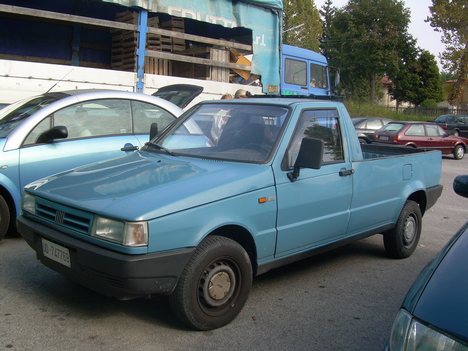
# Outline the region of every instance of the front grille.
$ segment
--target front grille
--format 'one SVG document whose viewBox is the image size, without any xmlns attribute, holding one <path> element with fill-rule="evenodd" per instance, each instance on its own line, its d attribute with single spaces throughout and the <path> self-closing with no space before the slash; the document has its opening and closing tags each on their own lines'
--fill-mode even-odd
<svg viewBox="0 0 468 351">
<path fill-rule="evenodd" d="M 61 226 L 86 234 L 89 234 L 92 223 L 92 215 L 86 212 L 67 207 L 41 199 L 36 202 L 36 216 L 42 219 L 55 224 Z"/>
</svg>

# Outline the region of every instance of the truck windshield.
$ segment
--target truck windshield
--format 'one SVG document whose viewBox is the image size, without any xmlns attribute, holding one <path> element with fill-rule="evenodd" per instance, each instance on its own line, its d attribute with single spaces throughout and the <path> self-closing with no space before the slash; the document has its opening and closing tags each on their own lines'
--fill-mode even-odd
<svg viewBox="0 0 468 351">
<path fill-rule="evenodd" d="M 181 122 L 163 135 L 161 139 L 155 141 L 159 146 L 173 154 L 179 154 L 199 157 L 246 162 L 265 163 L 271 156 L 289 111 L 286 107 L 278 106 L 253 104 L 225 103 L 211 104 L 201 105 Z M 146 147 L 147 151 L 158 150 L 158 148 Z"/>
</svg>

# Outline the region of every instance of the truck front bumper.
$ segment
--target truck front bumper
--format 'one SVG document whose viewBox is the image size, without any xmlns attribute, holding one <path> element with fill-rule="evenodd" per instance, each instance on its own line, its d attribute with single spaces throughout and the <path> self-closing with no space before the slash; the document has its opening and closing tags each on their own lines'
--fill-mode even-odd
<svg viewBox="0 0 468 351">
<path fill-rule="evenodd" d="M 54 270 L 89 288 L 105 295 L 121 299 L 128 299 L 156 295 L 166 295 L 171 294 L 177 284 L 178 279 L 195 248 L 187 248 L 161 253 L 155 253 L 135 255 L 129 255 L 116 252 L 76 239 L 58 231 L 20 216 L 17 221 L 17 230 L 31 247 L 36 251 L 37 258 L 45 265 Z M 70 268 L 43 255 L 42 238 L 69 250 Z"/>
</svg>

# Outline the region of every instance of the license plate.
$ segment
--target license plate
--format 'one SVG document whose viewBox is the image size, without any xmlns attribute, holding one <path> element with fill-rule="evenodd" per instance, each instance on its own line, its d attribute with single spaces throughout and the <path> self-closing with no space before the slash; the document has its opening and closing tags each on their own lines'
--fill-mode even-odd
<svg viewBox="0 0 468 351">
<path fill-rule="evenodd" d="M 44 256 L 52 260 L 68 267 L 71 267 L 70 256 L 69 249 L 51 242 L 43 238 L 42 239 L 42 248 Z"/>
<path fill-rule="evenodd" d="M 384 141 L 388 141 L 389 139 L 389 137 L 387 136 L 380 136 L 379 139 Z"/>
</svg>

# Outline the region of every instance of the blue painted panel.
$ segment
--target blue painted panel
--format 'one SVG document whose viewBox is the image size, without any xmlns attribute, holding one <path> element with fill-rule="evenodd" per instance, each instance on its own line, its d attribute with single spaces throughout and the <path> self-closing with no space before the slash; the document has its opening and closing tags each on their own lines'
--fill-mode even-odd
<svg viewBox="0 0 468 351">
<path fill-rule="evenodd" d="M 349 217 L 349 210 L 352 194 L 352 177 L 339 177 L 339 171 L 343 168 L 349 168 L 346 163 L 326 165 L 319 170 L 301 169 L 300 178 L 292 184 L 287 178 L 285 172 L 279 176 L 277 189 L 278 197 L 278 205 L 280 209 L 278 213 L 278 236 L 276 257 L 281 257 L 323 245 L 336 240 L 345 235 Z"/>
<path fill-rule="evenodd" d="M 150 3 L 140 4 L 143 8 L 147 8 L 149 12 L 159 12 L 166 13 L 173 16 L 182 17 L 199 21 L 220 25 L 227 28 L 233 28 L 240 27 L 247 28 L 252 30 L 253 55 L 252 60 L 252 74 L 261 75 L 264 91 L 273 90 L 279 91 L 280 83 L 280 74 L 279 70 L 280 64 L 280 30 L 281 12 L 270 8 L 262 7 L 239 1 L 202 0 L 190 2 L 183 0 L 155 0 Z M 278 1 L 273 1 L 270 3 L 278 3 Z"/>
</svg>

